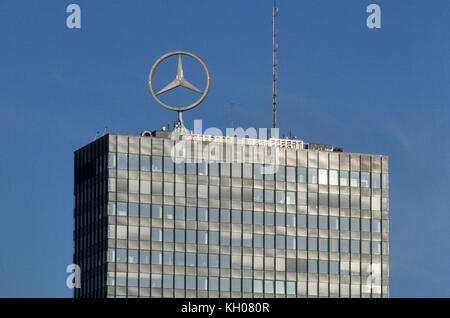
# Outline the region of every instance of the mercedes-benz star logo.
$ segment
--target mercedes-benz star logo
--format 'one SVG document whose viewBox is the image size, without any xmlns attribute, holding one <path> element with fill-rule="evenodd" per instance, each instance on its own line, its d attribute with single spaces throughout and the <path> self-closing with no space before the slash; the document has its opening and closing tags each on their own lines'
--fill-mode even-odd
<svg viewBox="0 0 450 318">
<path fill-rule="evenodd" d="M 151 69 L 149 76 L 149 87 L 152 95 L 158 103 L 167 108 L 171 110 L 177 111 L 179 114 L 179 120 L 182 124 L 181 116 L 181 112 L 191 109 L 199 105 L 206 97 L 209 91 L 210 85 L 210 74 L 208 69 L 205 63 L 199 57 L 194 54 L 190 52 L 184 51 L 174 51 L 166 54 L 160 57 L 154 64 Z M 154 72 L 161 62 L 170 57 L 178 54 L 178 64 L 175 79 L 168 84 L 163 88 L 156 92 L 153 86 L 153 80 Z M 169 105 L 162 101 L 158 96 L 171 90 L 180 86 L 181 86 L 196 92 L 202 94 L 198 100 L 188 106 L 180 107 Z M 182 55 L 187 55 L 192 57 L 198 61 L 203 67 L 205 71 L 206 75 L 206 86 L 203 91 L 198 88 L 187 80 L 184 76 L 183 66 L 182 61 Z"/>
</svg>

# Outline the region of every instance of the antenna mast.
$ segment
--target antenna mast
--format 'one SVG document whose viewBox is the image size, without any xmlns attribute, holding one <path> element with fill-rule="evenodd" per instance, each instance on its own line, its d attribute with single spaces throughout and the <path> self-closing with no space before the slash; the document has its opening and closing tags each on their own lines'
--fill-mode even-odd
<svg viewBox="0 0 450 318">
<path fill-rule="evenodd" d="M 276 18 L 278 14 L 278 8 L 276 2 L 276 0 L 274 0 L 273 15 L 272 23 L 273 25 L 273 128 L 277 128 L 277 54 L 278 46 L 277 41 Z"/>
</svg>

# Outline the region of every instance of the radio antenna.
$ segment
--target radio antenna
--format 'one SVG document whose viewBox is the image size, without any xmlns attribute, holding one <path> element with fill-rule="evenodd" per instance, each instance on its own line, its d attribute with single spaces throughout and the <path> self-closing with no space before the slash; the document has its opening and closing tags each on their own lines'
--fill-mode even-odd
<svg viewBox="0 0 450 318">
<path fill-rule="evenodd" d="M 278 48 L 277 39 L 277 35 L 276 20 L 278 13 L 278 9 L 277 5 L 276 0 L 274 0 L 273 15 L 272 23 L 273 25 L 273 128 L 277 128 L 277 52 Z"/>
</svg>

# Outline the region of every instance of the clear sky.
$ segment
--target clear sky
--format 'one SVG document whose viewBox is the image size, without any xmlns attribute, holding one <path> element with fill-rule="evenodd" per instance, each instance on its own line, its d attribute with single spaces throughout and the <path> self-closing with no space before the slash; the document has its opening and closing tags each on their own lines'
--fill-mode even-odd
<svg viewBox="0 0 450 318">
<path fill-rule="evenodd" d="M 185 115 L 186 124 L 192 127 L 193 119 L 203 119 L 205 127 L 230 127 L 230 103 L 235 105 L 235 125 L 258 128 L 271 126 L 272 70 L 272 0 L 242 0 L 62 1 L 2 0 L 0 4 L 0 196 L 2 219 L 0 223 L 0 297 L 71 297 L 72 293 L 65 285 L 67 264 L 72 263 L 73 243 L 73 152 L 93 140 L 95 133 L 107 126 L 109 132 L 132 133 L 156 129 L 177 119 L 175 113 L 165 110 L 152 99 L 147 86 L 148 73 L 153 62 L 162 54 L 175 49 L 189 50 L 201 56 L 209 66 L 212 77 L 211 92 L 203 104 Z M 291 132 L 304 141 L 332 144 L 351 152 L 386 154 L 390 157 L 390 209 L 391 297 L 450 296 L 450 190 L 449 186 L 450 168 L 449 120 L 450 2 L 446 0 L 412 0 L 408 1 L 376 0 L 321 0 L 309 1 L 279 0 L 279 125 L 283 134 Z M 82 12 L 81 31 L 66 28 L 66 6 L 71 3 L 80 4 Z M 366 27 L 366 8 L 371 2 L 381 5 L 382 29 L 371 30 Z"/>
</svg>

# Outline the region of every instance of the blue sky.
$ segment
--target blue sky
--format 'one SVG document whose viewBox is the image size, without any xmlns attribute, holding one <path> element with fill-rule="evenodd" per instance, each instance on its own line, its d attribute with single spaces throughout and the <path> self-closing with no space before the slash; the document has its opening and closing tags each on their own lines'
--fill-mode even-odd
<svg viewBox="0 0 450 318">
<path fill-rule="evenodd" d="M 230 127 L 230 103 L 235 105 L 235 124 L 245 127 L 271 127 L 272 32 L 271 28 L 272 0 L 187 1 L 165 0 L 141 1 L 72 1 L 82 6 L 82 30 L 68 30 L 66 23 L 68 1 L 6 1 L 0 1 L 0 136 L 0 193 L 2 216 L 0 224 L 0 297 L 71 297 L 72 291 L 66 288 L 66 266 L 72 262 L 73 200 L 73 151 L 92 141 L 95 134 L 106 126 L 110 132 L 133 133 L 156 129 L 177 119 L 175 114 L 162 108 L 152 99 L 147 86 L 148 73 L 153 62 L 162 54 L 175 49 L 189 50 L 201 56 L 209 66 L 212 77 L 211 91 L 203 105 L 185 114 L 185 123 L 192 126 L 193 119 L 203 119 L 205 127 Z M 450 297 L 450 268 L 449 123 L 450 1 L 327 0 L 305 1 L 281 0 L 279 4 L 279 124 L 282 133 L 291 133 L 306 141 L 342 146 L 347 151 L 385 154 L 390 156 L 391 297 Z M 366 26 L 366 6 L 371 3 L 380 4 L 382 12 L 382 29 L 370 31 Z"/>
</svg>

